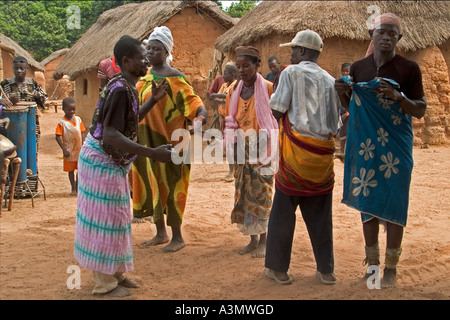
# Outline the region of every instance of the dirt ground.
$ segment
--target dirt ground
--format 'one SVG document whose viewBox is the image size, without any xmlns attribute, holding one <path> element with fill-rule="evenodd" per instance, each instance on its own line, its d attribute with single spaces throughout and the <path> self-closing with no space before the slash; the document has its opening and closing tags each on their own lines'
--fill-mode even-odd
<svg viewBox="0 0 450 320">
<path fill-rule="evenodd" d="M 433 146 L 427 149 L 414 148 L 415 165 L 412 181 L 408 224 L 405 230 L 402 254 L 398 269 L 398 288 L 369 291 L 365 283 L 356 283 L 366 270 L 363 266 L 364 248 L 360 214 L 340 203 L 342 192 L 343 165 L 339 160 L 335 161 L 336 180 L 333 211 L 335 269 L 337 284 L 333 286 L 321 285 L 315 276 L 315 264 L 308 235 L 300 214 L 298 214 L 290 271 L 295 283 L 287 286 L 280 285 L 264 276 L 264 260 L 239 255 L 237 251 L 248 243 L 249 238 L 243 236 L 229 220 L 233 203 L 234 185 L 222 180 L 228 169 L 227 164 L 193 165 L 188 202 L 182 229 L 187 246 L 176 253 L 163 253 L 160 246 L 142 249 L 137 246 L 155 235 L 155 225 L 149 222 L 132 225 L 135 268 L 128 276 L 142 284 L 141 288 L 133 290 L 133 295 L 124 300 L 366 300 L 392 299 L 407 300 L 450 299 L 450 160 L 450 146 Z M 47 200 L 41 195 L 35 199 L 34 209 L 29 198 L 14 200 L 12 211 L 3 208 L 0 220 L 0 300 L 105 300 L 109 298 L 92 296 L 93 281 L 91 272 L 81 268 L 81 289 L 68 289 L 69 267 L 78 263 L 72 257 L 77 197 L 70 196 L 70 186 L 67 174 L 62 171 L 62 153 L 54 138 L 56 123 L 63 113 L 59 108 L 57 113 L 50 109 L 41 116 L 42 133 L 39 154 L 39 172 L 46 191 Z M 381 257 L 384 263 L 385 234 L 380 232 Z"/>
</svg>

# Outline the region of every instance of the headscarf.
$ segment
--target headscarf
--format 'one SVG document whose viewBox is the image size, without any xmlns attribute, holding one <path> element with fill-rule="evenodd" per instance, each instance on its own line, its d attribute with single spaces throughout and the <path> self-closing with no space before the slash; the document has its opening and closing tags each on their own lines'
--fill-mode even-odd
<svg viewBox="0 0 450 320">
<path fill-rule="evenodd" d="M 160 26 L 162 27 L 155 27 L 153 31 L 150 35 L 148 39 L 143 42 L 146 44 L 152 40 L 157 40 L 161 42 L 167 51 L 168 53 L 168 57 L 166 58 L 166 62 L 170 65 L 173 60 L 172 52 L 174 44 L 173 38 L 170 29 L 164 26 Z"/>
<path fill-rule="evenodd" d="M 376 29 L 378 27 L 383 24 L 390 24 L 395 25 L 398 29 L 400 34 L 402 34 L 402 31 L 401 20 L 399 17 L 392 13 L 385 13 L 376 17 L 372 20 L 371 29 L 372 30 Z M 366 53 L 366 57 L 374 53 L 374 48 L 373 41 L 371 41 L 371 42 L 368 49 Z"/>
<path fill-rule="evenodd" d="M 235 49 L 236 57 L 242 55 L 254 56 L 255 57 L 260 58 L 259 54 L 259 50 L 257 48 L 250 46 L 240 46 Z"/>
</svg>

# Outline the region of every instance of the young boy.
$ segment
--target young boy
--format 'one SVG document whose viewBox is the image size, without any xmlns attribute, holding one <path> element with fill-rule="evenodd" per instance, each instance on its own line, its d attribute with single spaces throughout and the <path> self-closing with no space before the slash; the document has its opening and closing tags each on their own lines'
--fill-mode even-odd
<svg viewBox="0 0 450 320">
<path fill-rule="evenodd" d="M 339 151 L 335 154 L 336 158 L 339 158 L 343 163 L 345 156 L 345 150 L 347 135 L 349 116 L 349 114 L 347 110 L 341 104 L 340 109 L 340 114 L 342 123 L 342 127 L 339 130 L 336 141 L 339 141 L 340 147 Z M 344 77 L 349 76 L 350 72 L 351 64 L 347 62 L 342 64 L 341 69 L 341 73 L 343 78 Z"/>
<path fill-rule="evenodd" d="M 64 159 L 63 162 L 63 170 L 68 173 L 69 178 L 71 185 L 71 194 L 73 195 L 77 194 L 77 182 L 75 179 L 75 170 L 77 170 L 78 158 L 83 142 L 82 133 L 86 131 L 86 130 L 81 120 L 78 116 L 75 116 L 76 104 L 73 98 L 68 97 L 62 100 L 62 108 L 65 114 L 63 118 L 59 122 L 56 129 L 56 140 L 63 152 Z"/>
</svg>

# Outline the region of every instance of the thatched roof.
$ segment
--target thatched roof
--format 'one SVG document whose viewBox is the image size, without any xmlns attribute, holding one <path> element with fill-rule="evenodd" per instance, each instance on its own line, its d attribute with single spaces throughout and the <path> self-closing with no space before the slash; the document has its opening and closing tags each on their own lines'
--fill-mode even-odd
<svg viewBox="0 0 450 320">
<path fill-rule="evenodd" d="M 39 71 L 45 71 L 45 69 L 43 65 L 35 60 L 30 54 L 17 43 L 13 40 L 5 35 L 1 33 L 0 34 L 0 47 L 4 50 L 10 52 L 14 57 L 18 56 L 22 56 L 26 58 L 28 62 L 28 64 Z"/>
<path fill-rule="evenodd" d="M 54 72 L 54 78 L 59 79 L 64 75 L 69 75 L 71 80 L 75 80 L 81 73 L 96 70 L 100 61 L 108 57 L 112 56 L 115 43 L 119 40 L 122 35 L 126 34 L 141 40 L 145 39 L 156 26 L 162 25 L 173 16 L 187 7 L 195 7 L 200 14 L 209 16 L 226 30 L 234 26 L 235 20 L 222 11 L 217 4 L 211 1 L 150 1 L 142 3 L 130 3 L 107 11 L 101 14 L 99 18 L 71 48 Z"/>
<path fill-rule="evenodd" d="M 402 19 L 403 29 L 403 36 L 398 45 L 399 49 L 405 51 L 413 51 L 444 43 L 450 36 L 450 2 L 446 1 L 271 1 L 265 0 L 249 12 L 231 29 L 216 39 L 215 47 L 222 52 L 230 52 L 240 45 L 245 45 L 271 34 L 294 35 L 299 31 L 309 28 L 319 33 L 323 38 L 340 37 L 355 40 L 369 40 L 368 29 L 366 22 L 374 12 L 367 13 L 369 6 L 376 5 L 380 9 L 380 13 L 393 12 Z"/>
<path fill-rule="evenodd" d="M 45 66 L 46 65 L 50 62 L 56 59 L 62 55 L 66 54 L 70 49 L 68 48 L 64 48 L 59 50 L 58 50 L 54 52 L 47 57 L 43 60 L 42 59 L 41 64 Z"/>
</svg>

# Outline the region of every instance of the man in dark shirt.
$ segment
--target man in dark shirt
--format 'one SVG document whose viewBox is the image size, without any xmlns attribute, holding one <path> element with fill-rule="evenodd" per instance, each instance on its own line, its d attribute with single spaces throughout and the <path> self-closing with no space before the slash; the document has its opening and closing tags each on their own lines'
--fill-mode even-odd
<svg viewBox="0 0 450 320">
<path fill-rule="evenodd" d="M 271 72 L 267 74 L 266 79 L 272 82 L 273 83 L 278 75 L 282 68 L 282 66 L 278 60 L 278 58 L 274 56 L 271 56 L 268 60 L 268 65 Z"/>
<path fill-rule="evenodd" d="M 379 16 L 372 22 L 372 28 L 369 32 L 372 42 L 366 58 L 353 63 L 350 72 L 354 85 L 363 82 L 368 82 L 374 79 L 381 78 L 379 86 L 375 91 L 390 103 L 398 104 L 400 112 L 413 117 L 420 118 L 424 116 L 426 109 L 426 103 L 423 89 L 421 72 L 417 63 L 395 54 L 395 48 L 402 35 L 400 19 L 392 13 L 388 13 Z M 365 240 L 366 258 L 365 262 L 370 266 L 379 266 L 379 252 L 378 243 L 379 221 L 385 221 L 387 233 L 385 266 L 382 287 L 391 287 L 396 285 L 396 267 L 400 257 L 403 234 L 403 230 L 406 224 L 407 208 L 407 202 L 404 207 L 404 212 L 398 212 L 404 224 L 395 223 L 387 218 L 358 208 L 362 212 L 363 230 Z M 343 106 L 348 109 L 352 92 L 352 87 L 340 79 L 336 81 L 335 86 Z M 398 135 L 408 135 L 411 139 L 406 139 L 410 145 L 406 146 L 412 156 L 412 130 L 410 123 L 406 130 Z M 352 123 L 352 112 L 350 112 L 350 125 L 348 135 L 357 134 L 358 123 Z M 399 89 L 395 89 L 389 82 L 383 79 L 391 79 L 399 84 Z M 398 131 L 392 131 L 388 137 L 393 140 L 403 140 L 398 136 L 392 136 Z M 372 167 L 367 170 L 374 172 L 380 168 Z M 348 157 L 358 157 L 357 153 L 348 155 Z M 369 150 L 368 156 L 373 157 L 373 153 Z M 347 168 L 347 158 L 345 171 L 356 168 Z M 382 107 L 377 114 L 381 115 Z M 366 278 L 371 275 L 367 273 Z"/>
</svg>

